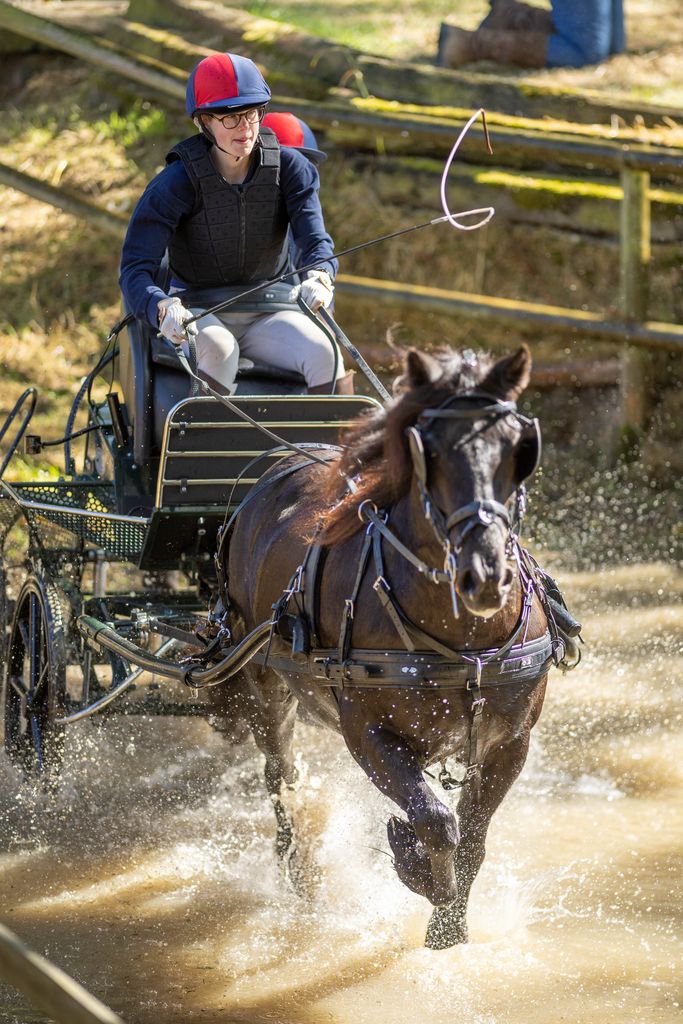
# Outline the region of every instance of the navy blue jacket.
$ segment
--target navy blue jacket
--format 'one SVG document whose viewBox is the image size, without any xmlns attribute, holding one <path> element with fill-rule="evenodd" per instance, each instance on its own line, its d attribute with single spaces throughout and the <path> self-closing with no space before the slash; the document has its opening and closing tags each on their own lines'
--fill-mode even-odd
<svg viewBox="0 0 683 1024">
<path fill-rule="evenodd" d="M 137 317 L 157 326 L 157 303 L 167 295 L 154 281 L 173 232 L 182 217 L 191 213 L 196 203 L 195 190 L 181 161 L 174 161 L 163 169 L 149 184 L 133 211 L 123 246 L 119 282 L 127 308 Z M 338 263 L 333 257 L 333 242 L 325 227 L 318 194 L 319 186 L 318 172 L 308 159 L 295 149 L 281 147 L 280 181 L 291 231 L 302 265 L 314 264 L 327 271 L 334 280 Z M 183 289 L 185 282 L 174 280 L 173 285 Z"/>
</svg>

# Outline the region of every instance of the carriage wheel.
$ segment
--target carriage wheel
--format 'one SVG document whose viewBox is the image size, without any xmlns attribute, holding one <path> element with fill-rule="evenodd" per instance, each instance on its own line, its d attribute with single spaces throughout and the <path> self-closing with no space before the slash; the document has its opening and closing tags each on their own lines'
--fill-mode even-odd
<svg viewBox="0 0 683 1024">
<path fill-rule="evenodd" d="M 0 665 L 5 664 L 5 646 L 7 638 L 9 601 L 7 591 L 7 577 L 3 562 L 2 556 L 0 554 Z"/>
<path fill-rule="evenodd" d="M 25 583 L 18 597 L 7 646 L 5 678 L 5 715 L 4 734 L 5 748 L 12 762 L 27 774 L 49 782 L 58 776 L 62 763 L 64 727 L 55 722 L 64 707 L 66 679 L 66 651 L 60 605 L 56 588 L 33 575 Z"/>
</svg>

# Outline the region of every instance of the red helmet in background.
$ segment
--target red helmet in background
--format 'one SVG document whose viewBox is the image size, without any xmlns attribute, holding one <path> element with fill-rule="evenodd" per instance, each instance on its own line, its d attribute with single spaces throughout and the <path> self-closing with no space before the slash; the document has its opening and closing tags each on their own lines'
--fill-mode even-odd
<svg viewBox="0 0 683 1024">
<path fill-rule="evenodd" d="M 262 127 L 270 128 L 274 133 L 282 146 L 298 149 L 316 165 L 320 164 L 327 158 L 327 154 L 318 148 L 316 138 L 310 127 L 302 120 L 289 112 L 267 113 L 262 122 Z"/>
</svg>

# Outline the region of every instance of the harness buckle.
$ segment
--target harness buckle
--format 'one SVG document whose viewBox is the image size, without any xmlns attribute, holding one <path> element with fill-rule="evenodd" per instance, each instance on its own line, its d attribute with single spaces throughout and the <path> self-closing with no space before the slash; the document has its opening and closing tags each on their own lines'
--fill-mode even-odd
<svg viewBox="0 0 683 1024">
<path fill-rule="evenodd" d="M 314 657 L 312 660 L 313 664 L 321 669 L 325 679 L 330 680 L 330 669 L 331 659 L 328 657 Z"/>
<path fill-rule="evenodd" d="M 462 788 L 466 780 L 469 769 L 460 765 L 456 766 L 461 769 L 461 777 L 459 778 L 453 775 L 444 762 L 442 766 L 438 776 L 438 780 L 442 787 L 446 791 L 452 791 L 456 789 Z"/>
<path fill-rule="evenodd" d="M 466 689 L 470 692 L 476 693 L 480 688 L 483 666 L 481 659 L 475 657 L 473 661 L 475 669 L 475 677 L 466 679 Z"/>
<path fill-rule="evenodd" d="M 354 601 L 350 598 L 345 598 L 345 612 L 347 619 L 353 619 L 355 614 Z"/>
<path fill-rule="evenodd" d="M 388 593 L 390 589 L 389 585 L 384 576 L 380 574 L 372 585 L 374 591 L 379 592 L 380 590 L 384 590 L 384 592 Z"/>
<path fill-rule="evenodd" d="M 551 640 L 551 657 L 556 667 L 561 667 L 562 662 L 566 656 L 566 645 L 563 638 L 559 637 Z"/>
<path fill-rule="evenodd" d="M 473 699 L 471 707 L 472 713 L 477 716 L 481 715 L 483 712 L 483 708 L 486 703 L 486 697 L 479 697 Z"/>
</svg>

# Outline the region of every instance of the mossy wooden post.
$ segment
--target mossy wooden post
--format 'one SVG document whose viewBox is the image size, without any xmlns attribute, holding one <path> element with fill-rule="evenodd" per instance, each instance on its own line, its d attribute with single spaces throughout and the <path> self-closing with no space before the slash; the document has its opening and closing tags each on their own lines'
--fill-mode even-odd
<svg viewBox="0 0 683 1024">
<path fill-rule="evenodd" d="M 647 320 L 650 256 L 650 173 L 624 167 L 621 172 L 623 195 L 621 210 L 620 255 L 620 310 L 624 321 L 643 324 Z M 622 387 L 622 429 L 628 434 L 643 427 L 647 413 L 648 369 L 649 357 L 642 349 L 627 345 L 623 354 Z"/>
<path fill-rule="evenodd" d="M 14 933 L 0 924 L 0 979 L 22 992 L 34 1007 L 59 1024 L 123 1024 L 122 1019 L 110 1009 L 89 993 L 77 982 L 56 966 L 24 945 Z"/>
</svg>

